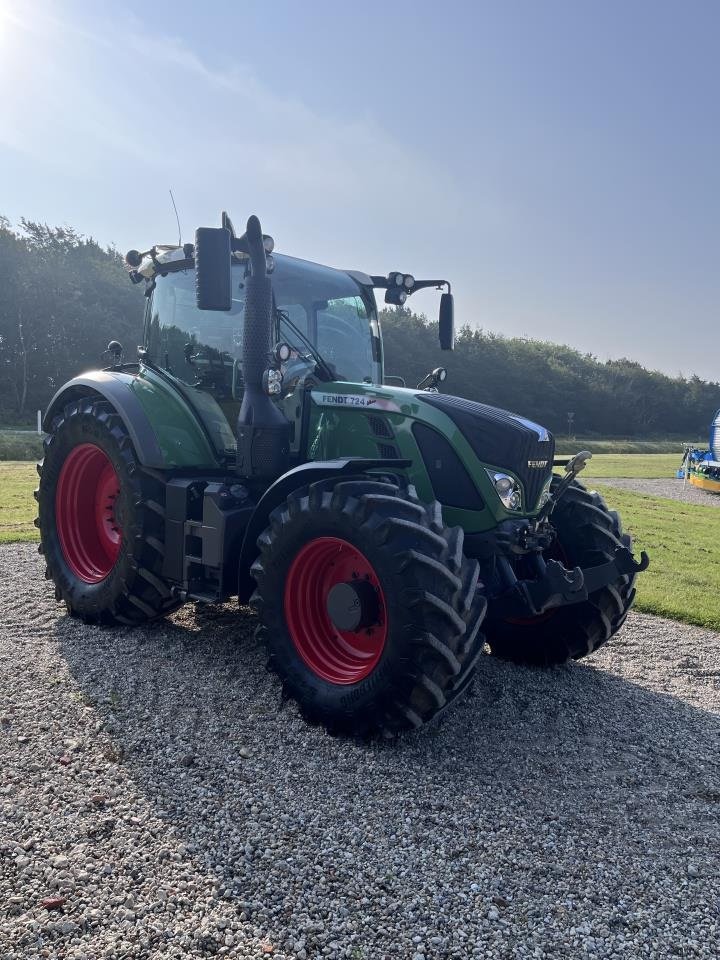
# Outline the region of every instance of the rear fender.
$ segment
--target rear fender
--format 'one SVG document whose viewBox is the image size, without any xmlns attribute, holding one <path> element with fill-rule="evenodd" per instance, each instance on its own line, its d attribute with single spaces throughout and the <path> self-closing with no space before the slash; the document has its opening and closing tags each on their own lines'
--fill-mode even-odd
<svg viewBox="0 0 720 960">
<path fill-rule="evenodd" d="M 347 458 L 338 460 L 311 461 L 294 468 L 284 474 L 267 489 L 257 504 L 245 531 L 239 559 L 238 595 L 240 604 L 247 603 L 255 588 L 255 582 L 250 573 L 250 569 L 258 554 L 257 540 L 268 524 L 270 513 L 284 501 L 293 490 L 324 479 L 361 474 L 371 470 L 381 469 L 389 473 L 402 472 L 411 466 L 411 461 L 402 459 L 384 459 Z"/>
<path fill-rule="evenodd" d="M 139 462 L 145 467 L 163 470 L 182 468 L 217 469 L 223 465 L 223 459 L 213 447 L 206 429 L 186 399 L 169 385 L 157 378 L 148 377 L 143 374 L 98 370 L 77 377 L 65 384 L 53 397 L 43 420 L 43 430 L 51 433 L 53 420 L 67 404 L 83 397 L 94 396 L 107 400 L 120 416 L 133 443 Z"/>
</svg>

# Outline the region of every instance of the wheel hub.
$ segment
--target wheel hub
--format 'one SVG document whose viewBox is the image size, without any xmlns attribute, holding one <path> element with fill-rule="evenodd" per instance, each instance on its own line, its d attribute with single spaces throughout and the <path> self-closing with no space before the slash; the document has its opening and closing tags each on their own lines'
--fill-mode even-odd
<svg viewBox="0 0 720 960">
<path fill-rule="evenodd" d="M 284 611 L 289 634 L 299 656 L 315 675 L 331 683 L 345 685 L 360 682 L 372 673 L 381 658 L 387 637 L 387 615 L 384 594 L 377 574 L 367 557 L 350 542 L 337 537 L 318 537 L 308 542 L 298 551 L 287 574 L 284 591 Z"/>
<path fill-rule="evenodd" d="M 327 611 L 331 621 L 339 631 L 356 631 L 360 629 L 367 628 L 378 622 L 379 610 L 377 591 L 367 579 L 337 583 L 329 591 L 327 597 Z"/>
</svg>

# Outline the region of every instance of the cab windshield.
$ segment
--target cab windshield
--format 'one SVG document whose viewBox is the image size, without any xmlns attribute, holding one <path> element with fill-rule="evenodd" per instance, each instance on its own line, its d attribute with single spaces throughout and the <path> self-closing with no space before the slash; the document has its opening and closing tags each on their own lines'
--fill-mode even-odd
<svg viewBox="0 0 720 960">
<path fill-rule="evenodd" d="M 291 357 L 283 372 L 287 387 L 314 371 L 316 364 L 308 347 L 308 341 L 320 355 L 336 380 L 380 383 L 380 342 L 374 298 L 345 272 L 277 254 L 272 278 L 276 308 L 275 339 L 291 346 Z M 208 390 L 220 400 L 239 399 L 243 390 L 242 357 L 246 267 L 241 262 L 233 267 L 233 300 L 229 312 L 201 311 L 196 306 L 194 269 L 158 276 L 148 311 L 145 340 L 149 359 L 185 383 Z"/>
</svg>

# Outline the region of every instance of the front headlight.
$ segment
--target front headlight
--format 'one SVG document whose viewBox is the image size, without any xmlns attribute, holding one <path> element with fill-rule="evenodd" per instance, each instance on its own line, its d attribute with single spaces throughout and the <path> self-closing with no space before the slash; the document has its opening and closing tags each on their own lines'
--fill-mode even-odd
<svg viewBox="0 0 720 960">
<path fill-rule="evenodd" d="M 494 471 L 486 468 L 486 471 L 501 501 L 506 509 L 513 511 L 522 511 L 522 492 L 519 483 L 512 477 L 504 473 Z"/>
</svg>

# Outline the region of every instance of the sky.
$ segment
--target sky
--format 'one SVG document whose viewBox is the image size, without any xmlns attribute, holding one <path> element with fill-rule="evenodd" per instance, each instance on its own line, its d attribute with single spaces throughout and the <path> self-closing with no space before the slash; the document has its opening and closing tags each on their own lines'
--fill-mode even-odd
<svg viewBox="0 0 720 960">
<path fill-rule="evenodd" d="M 297 0 L 177 0 L 162 4 L 0 0 L 0 215 L 70 226 L 120 250 L 178 239 L 168 189 L 173 188 L 186 241 L 199 225 L 217 225 L 225 208 L 238 226 L 254 211 L 281 252 L 373 274 L 396 270 L 452 280 L 457 322 L 510 335 L 562 342 L 602 358 L 626 356 L 666 372 L 720 379 L 720 8 L 714 0 L 504 0 L 472 2 Z M 438 308 L 434 293 L 413 296 L 408 305 L 431 314 Z"/>
</svg>

